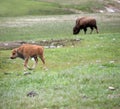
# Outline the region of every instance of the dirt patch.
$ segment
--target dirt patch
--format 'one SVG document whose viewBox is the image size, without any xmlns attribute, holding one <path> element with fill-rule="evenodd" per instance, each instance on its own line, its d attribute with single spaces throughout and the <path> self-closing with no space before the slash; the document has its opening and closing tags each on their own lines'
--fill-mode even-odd
<svg viewBox="0 0 120 109">
<path fill-rule="evenodd" d="M 61 39 L 57 40 L 49 40 L 35 41 L 17 41 L 13 42 L 15 41 L 7 42 L 0 42 L 0 50 L 4 50 L 11 49 L 18 47 L 23 44 L 29 43 L 30 44 L 35 44 L 43 46 L 46 48 L 58 48 L 66 46 L 74 46 L 79 43 L 80 43 L 81 39 Z"/>
</svg>

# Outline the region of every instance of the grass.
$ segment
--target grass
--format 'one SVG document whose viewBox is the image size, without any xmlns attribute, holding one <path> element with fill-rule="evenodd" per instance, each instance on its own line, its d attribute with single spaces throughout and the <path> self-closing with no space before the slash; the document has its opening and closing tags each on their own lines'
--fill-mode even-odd
<svg viewBox="0 0 120 109">
<path fill-rule="evenodd" d="M 61 108 L 73 108 L 77 109 L 82 108 L 86 108 L 84 109 L 91 108 L 101 109 L 103 108 L 118 109 L 119 107 L 119 77 L 118 75 L 120 75 L 118 66 L 111 67 L 107 67 L 107 66 L 102 67 L 99 65 L 91 65 L 89 66 L 78 66 L 57 72 L 50 71 L 46 72 L 43 71 L 39 72 L 40 71 L 35 72 L 31 75 L 25 76 L 22 75 L 16 76 L 17 72 L 8 76 L 7 77 L 9 77 L 9 81 L 6 80 L 6 77 L 4 78 L 0 80 L 2 80 L 1 84 L 2 88 L 1 100 L 0 105 L 1 105 L 1 109 L 5 108 L 10 109 L 23 108 L 21 109 L 27 108 L 32 109 L 37 108 L 35 109 L 41 108 L 39 109 L 48 108 L 52 109 Z M 31 97 L 27 97 L 26 94 L 32 90 L 36 91 L 38 95 L 39 96 Z M 108 89 L 109 86 L 113 86 L 117 89 L 114 91 L 112 91 Z"/>
<path fill-rule="evenodd" d="M 45 14 L 49 15 L 50 13 L 50 15 L 59 13 L 66 14 L 72 13 L 72 12 L 64 10 L 65 9 L 60 9 L 60 8 L 59 4 L 47 2 L 42 1 L 26 0 L 20 0 L 22 1 L 17 0 L 13 0 L 9 1 L 10 0 L 3 0 L 5 1 L 1 1 L 0 8 L 0 15 L 1 17 L 8 16 L 17 16 L 32 15 L 47 15 Z"/>
<path fill-rule="evenodd" d="M 79 36 L 85 40 L 80 41 L 82 42 L 74 47 L 68 47 L 52 49 L 45 49 L 46 65 L 49 70 L 45 71 L 40 67 L 42 63 L 41 64 L 40 59 L 37 68 L 33 71 L 29 71 L 33 74 L 25 76 L 23 74 L 23 60 L 19 59 L 13 60 L 8 59 L 10 54 L 11 50 L 1 50 L 0 52 L 2 61 L 0 65 L 1 69 L 0 78 L 0 105 L 1 109 L 23 109 L 27 108 L 32 109 L 36 108 L 37 109 L 42 109 L 46 108 L 51 109 L 63 108 L 64 109 L 68 108 L 72 109 L 73 108 L 77 109 L 81 108 L 88 109 L 119 109 L 120 104 L 119 103 L 120 97 L 119 99 L 120 84 L 119 86 L 120 79 L 119 81 L 120 71 L 120 63 L 119 58 L 120 50 L 119 46 L 120 42 L 119 38 L 120 34 L 107 33 L 103 34 L 96 35 L 98 34 Z M 28 97 L 27 95 L 30 91 L 34 91 L 38 94 L 34 97 Z M 115 87 L 115 90 L 109 90 L 109 86 Z M 34 62 L 30 61 L 30 65 Z"/>
<path fill-rule="evenodd" d="M 102 1 L 94 0 L 73 0 L 75 1 L 69 0 L 60 0 L 62 1 L 56 0 L 14 0 L 8 1 L 10 0 L 3 0 L 5 1 L 0 1 L 0 17 L 10 17 L 30 15 L 55 15 L 72 14 L 77 12 L 72 10 L 78 10 L 85 12 L 98 12 L 100 10 L 104 10 L 104 7 L 108 5 L 115 6 L 115 7 L 119 7 L 119 3 L 115 2 L 117 1 L 111 0 L 107 1 L 107 0 Z"/>
<path fill-rule="evenodd" d="M 9 59 L 10 53 L 11 55 L 11 50 L 0 50 L 0 109 L 56 109 L 119 109 L 120 105 L 119 100 L 120 102 L 120 78 L 120 34 L 119 29 L 120 25 L 119 20 L 120 15 L 115 13 L 113 14 L 91 14 L 91 16 L 95 16 L 97 20 L 100 33 L 98 34 L 94 33 L 89 35 L 89 29 L 85 36 L 82 30 L 79 35 L 72 35 L 72 29 L 75 23 L 75 17 L 81 16 L 83 15 L 53 16 L 34 16 L 7 18 L 0 18 L 0 42 L 9 41 L 27 40 L 25 41 L 36 40 L 60 39 L 64 39 L 68 38 L 71 39 L 76 38 L 80 38 L 82 41 L 74 46 L 68 46 L 61 48 L 49 49 L 45 49 L 45 53 L 46 65 L 49 70 L 46 71 L 41 68 L 42 66 L 40 59 L 38 65 L 34 71 L 27 71 L 32 73 L 28 75 L 23 75 L 23 63 L 24 61 L 18 58 L 14 60 Z M 36 96 L 32 97 L 27 96 L 27 94 L 32 91 L 34 91 L 38 94 Z M 115 90 L 110 90 L 109 88 L 110 86 L 115 88 Z M 30 60 L 30 65 L 32 65 L 34 61 Z M 49 20 L 54 18 L 58 20 Z"/>
<path fill-rule="evenodd" d="M 5 18 L 1 18 L 0 23 L 1 24 L 0 29 L 0 41 L 6 41 L 23 40 L 40 40 L 53 39 L 68 38 L 72 38 L 79 37 L 78 35 L 76 36 L 72 35 L 72 28 L 74 27 L 75 23 L 75 19 L 81 15 L 67 15 L 69 16 L 63 15 L 55 16 L 51 15 L 53 16 L 44 16 L 40 17 L 40 16 L 33 17 L 31 16 L 27 17 L 23 17 L 11 18 L 12 17 Z M 119 33 L 119 26 L 120 28 L 119 21 L 120 23 L 119 16 L 120 18 L 119 14 L 114 13 L 112 14 L 91 14 L 90 16 L 96 17 L 100 34 L 105 33 Z M 84 16 L 89 16 L 89 14 L 84 14 Z M 83 35 L 83 31 L 82 30 L 80 35 Z M 88 29 L 87 33 L 90 33 L 90 30 Z M 45 19 L 47 20 L 42 20 Z M 76 16 L 76 18 L 74 17 Z M 109 27 L 111 28 L 108 28 Z M 95 34 L 95 31 L 94 32 Z"/>
</svg>

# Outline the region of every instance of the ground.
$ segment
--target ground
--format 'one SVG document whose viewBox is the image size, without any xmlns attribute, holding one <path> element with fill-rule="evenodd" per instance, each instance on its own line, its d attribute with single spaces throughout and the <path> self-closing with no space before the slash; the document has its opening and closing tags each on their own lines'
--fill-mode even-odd
<svg viewBox="0 0 120 109">
<path fill-rule="evenodd" d="M 120 105 L 120 66 L 120 14 L 115 12 L 108 12 L 103 10 L 99 13 L 84 13 L 78 14 L 64 15 L 30 16 L 30 15 L 15 17 L 0 17 L 0 47 L 1 45 L 0 54 L 0 109 L 60 109 L 119 109 Z M 11 49 L 21 45 L 21 44 L 26 42 L 34 44 L 42 44 L 45 48 L 45 57 L 47 70 L 42 69 L 42 64 L 39 58 L 38 64 L 34 70 L 27 70 L 27 74 L 24 74 L 23 66 L 24 60 L 18 59 L 12 60 L 9 58 L 11 54 Z M 89 28 L 86 36 L 82 30 L 78 35 L 72 35 L 72 30 L 75 23 L 75 19 L 82 16 L 91 16 L 96 18 L 99 30 L 99 34 L 94 33 L 89 35 Z M 68 0 L 48 0 L 51 1 L 56 1 L 62 3 L 68 3 Z M 29 61 L 30 67 L 33 63 L 33 59 Z M 80 0 L 83 2 L 88 0 Z M 38 2 L 40 0 L 33 0 L 36 1 Z M 103 1 L 108 2 L 108 0 Z"/>
</svg>

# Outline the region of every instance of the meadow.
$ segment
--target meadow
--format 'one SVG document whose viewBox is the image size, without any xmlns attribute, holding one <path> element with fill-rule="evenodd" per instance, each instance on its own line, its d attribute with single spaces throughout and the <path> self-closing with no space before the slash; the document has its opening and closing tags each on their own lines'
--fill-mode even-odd
<svg viewBox="0 0 120 109">
<path fill-rule="evenodd" d="M 72 0 L 66 1 L 68 0 L 30 0 L 29 4 L 26 0 L 21 0 L 20 4 L 24 6 L 21 8 L 17 0 L 11 0 L 11 2 L 5 0 L 0 3 L 0 23 L 0 43 L 3 42 L 7 45 L 7 42 L 18 41 L 25 41 L 30 42 L 61 39 L 63 40 L 72 39 L 79 39 L 80 43 L 76 43 L 62 47 L 54 48 L 45 48 L 45 57 L 47 70 L 42 69 L 42 63 L 40 59 L 37 66 L 35 70 L 29 70 L 27 71 L 29 74 L 24 75 L 23 64 L 24 61 L 18 58 L 14 60 L 12 60 L 9 58 L 11 54 L 11 49 L 5 50 L 0 49 L 0 109 L 62 109 L 120 109 L 120 43 L 120 13 L 90 13 L 72 14 L 75 12 L 68 11 L 66 9 L 89 10 L 89 12 L 93 12 L 93 8 L 89 7 L 89 2 L 95 8 L 99 5 L 96 5 L 97 0 L 93 3 L 91 1 L 93 0 L 80 0 L 78 4 L 75 3 L 79 0 Z M 88 29 L 86 36 L 82 30 L 78 35 L 73 35 L 72 29 L 75 24 L 75 19 L 82 16 L 91 16 L 96 18 L 99 31 L 99 35 L 94 30 L 93 34 L 89 34 L 91 29 Z M 29 61 L 30 67 L 33 63 L 33 59 Z M 101 1 L 98 8 L 103 8 Z M 27 95 L 31 92 L 35 92 L 31 96 Z M 110 0 L 109 3 L 113 4 L 113 0 Z M 13 8 L 11 8 L 13 3 L 15 4 Z M 83 8 L 79 4 L 83 4 Z M 108 2 L 105 0 L 104 4 Z M 31 12 L 28 10 L 33 9 Z M 17 6 L 17 10 L 13 10 L 16 8 Z"/>
<path fill-rule="evenodd" d="M 82 30 L 81 33 L 77 35 L 72 35 L 72 29 L 75 23 L 75 19 L 80 15 L 43 16 L 36 17 L 32 16 L 12 18 L 1 18 L 0 37 L 1 42 L 25 40 L 26 41 L 31 41 L 55 39 L 81 39 L 81 42 L 76 44 L 73 46 L 67 46 L 59 48 L 49 49 L 45 49 L 45 55 L 47 70 L 42 69 L 42 64 L 40 60 L 38 65 L 36 69 L 32 71 L 27 71 L 32 74 L 24 75 L 23 66 L 23 60 L 19 59 L 13 60 L 9 59 L 10 53 L 11 55 L 11 50 L 0 50 L 0 108 L 3 109 L 40 109 L 103 109 L 119 109 L 120 105 L 119 100 L 120 102 L 120 78 L 119 80 L 120 72 L 120 37 L 119 26 L 120 28 L 119 19 L 119 14 L 91 14 L 91 16 L 95 16 L 98 22 L 99 32 L 101 33 L 97 34 L 94 30 L 93 34 L 89 34 L 90 31 L 89 28 L 85 36 Z M 32 91 L 37 94 L 33 97 L 27 96 L 27 94 Z M 34 64 L 31 59 L 29 65 Z M 114 90 L 109 89 L 109 87 L 114 87 Z"/>
<path fill-rule="evenodd" d="M 116 7 L 120 9 L 119 6 L 119 0 L 103 0 L 105 1 L 97 0 L 68 0 L 70 1 L 66 0 L 3 0 L 1 1 L 0 2 L 0 17 L 13 17 L 18 16 L 35 15 L 55 15 L 72 14 L 77 12 L 75 11 L 82 13 L 80 12 L 85 12 L 90 13 L 99 12 L 99 10 L 105 10 L 105 7 L 108 6 L 108 7 L 111 6 Z"/>
</svg>

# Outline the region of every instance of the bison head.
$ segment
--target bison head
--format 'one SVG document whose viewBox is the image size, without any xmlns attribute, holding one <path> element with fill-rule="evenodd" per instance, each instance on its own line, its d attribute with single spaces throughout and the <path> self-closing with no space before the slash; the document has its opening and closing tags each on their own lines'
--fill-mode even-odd
<svg viewBox="0 0 120 109">
<path fill-rule="evenodd" d="M 12 54 L 10 57 L 11 59 L 15 59 L 17 56 L 18 58 L 17 49 L 13 49 Z"/>
<path fill-rule="evenodd" d="M 78 34 L 80 32 L 80 28 L 76 26 L 73 28 L 73 34 Z"/>
</svg>

